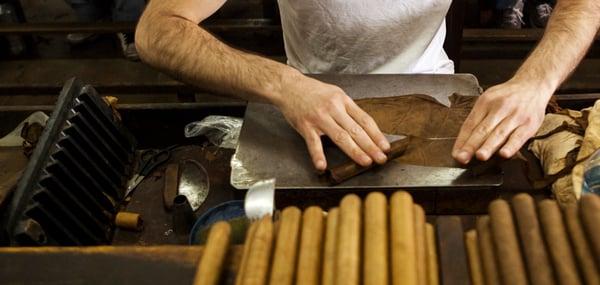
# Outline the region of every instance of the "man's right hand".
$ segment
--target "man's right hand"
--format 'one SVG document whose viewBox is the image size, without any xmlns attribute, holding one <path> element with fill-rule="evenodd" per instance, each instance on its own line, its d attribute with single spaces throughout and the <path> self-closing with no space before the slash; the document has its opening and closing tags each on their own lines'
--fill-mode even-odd
<svg viewBox="0 0 600 285">
<path fill-rule="evenodd" d="M 290 78 L 285 79 L 281 86 L 285 93 L 273 103 L 282 111 L 288 121 L 304 138 L 316 170 L 322 171 L 326 169 L 327 164 L 322 145 L 320 136 L 325 134 L 353 160 L 363 166 L 367 166 L 375 162 L 379 164 L 385 163 L 388 157 L 383 153 L 388 151 L 391 146 L 372 118 L 365 112 L 339 87 L 321 82 L 298 73 Z"/>
</svg>

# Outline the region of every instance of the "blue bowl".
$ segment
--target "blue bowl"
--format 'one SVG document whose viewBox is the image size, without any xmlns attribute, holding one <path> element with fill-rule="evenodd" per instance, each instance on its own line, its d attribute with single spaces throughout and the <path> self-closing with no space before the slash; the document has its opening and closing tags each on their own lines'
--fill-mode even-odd
<svg viewBox="0 0 600 285">
<path fill-rule="evenodd" d="M 201 233 L 217 222 L 222 221 L 227 221 L 231 220 L 245 217 L 244 204 L 244 200 L 234 200 L 225 202 L 209 209 L 195 222 L 190 233 L 189 238 L 189 244 L 200 244 L 200 233 Z"/>
</svg>

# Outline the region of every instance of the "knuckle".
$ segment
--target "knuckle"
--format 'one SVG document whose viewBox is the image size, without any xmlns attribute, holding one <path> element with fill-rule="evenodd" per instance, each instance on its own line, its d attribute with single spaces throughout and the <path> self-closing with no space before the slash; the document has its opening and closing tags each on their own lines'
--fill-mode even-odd
<svg viewBox="0 0 600 285">
<path fill-rule="evenodd" d="M 343 131 L 337 131 L 333 136 L 331 139 L 337 144 L 340 144 L 346 141 L 347 134 Z"/>
<path fill-rule="evenodd" d="M 356 138 L 357 137 L 361 134 L 362 129 L 360 127 L 356 126 L 353 127 L 349 129 L 349 133 L 351 136 Z"/>
</svg>

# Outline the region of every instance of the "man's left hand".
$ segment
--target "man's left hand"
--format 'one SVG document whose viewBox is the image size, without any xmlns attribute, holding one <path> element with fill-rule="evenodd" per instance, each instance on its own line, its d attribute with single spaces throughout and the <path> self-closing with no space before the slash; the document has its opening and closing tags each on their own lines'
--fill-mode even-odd
<svg viewBox="0 0 600 285">
<path fill-rule="evenodd" d="M 502 84 L 494 86 L 485 91 L 478 99 L 469 115 L 463 124 L 454 146 L 452 155 L 460 163 L 467 164 L 474 156 L 483 161 L 488 160 L 497 150 L 503 158 L 510 158 L 521 148 L 526 141 L 536 133 L 543 121 L 546 106 L 553 92 L 530 83 L 513 79 Z"/>
</svg>

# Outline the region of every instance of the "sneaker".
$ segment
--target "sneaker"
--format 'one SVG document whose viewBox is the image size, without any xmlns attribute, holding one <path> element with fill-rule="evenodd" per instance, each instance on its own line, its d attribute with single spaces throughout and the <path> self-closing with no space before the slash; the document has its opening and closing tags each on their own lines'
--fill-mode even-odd
<svg viewBox="0 0 600 285">
<path fill-rule="evenodd" d="M 96 39 L 97 35 L 96 34 L 88 33 L 71 33 L 66 36 L 66 39 L 69 44 L 74 45 L 79 45 L 85 43 L 90 42 Z"/>
<path fill-rule="evenodd" d="M 523 0 L 517 0 L 515 4 L 512 8 L 505 9 L 502 14 L 501 22 L 500 23 L 500 27 L 504 29 L 521 29 L 524 24 L 523 18 L 523 14 L 524 4 Z"/>
<path fill-rule="evenodd" d="M 128 59 L 132 61 L 139 61 L 139 56 L 135 46 L 134 38 L 134 34 L 132 33 L 117 33 L 117 37 L 119 38 L 123 52 L 124 56 Z"/>
<path fill-rule="evenodd" d="M 529 16 L 531 23 L 532 27 L 545 28 L 549 19 L 553 9 L 551 5 L 546 3 L 542 4 L 535 7 L 535 11 L 532 12 L 530 18 Z"/>
</svg>

